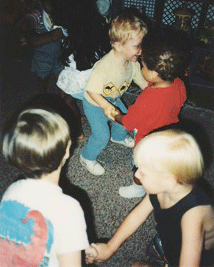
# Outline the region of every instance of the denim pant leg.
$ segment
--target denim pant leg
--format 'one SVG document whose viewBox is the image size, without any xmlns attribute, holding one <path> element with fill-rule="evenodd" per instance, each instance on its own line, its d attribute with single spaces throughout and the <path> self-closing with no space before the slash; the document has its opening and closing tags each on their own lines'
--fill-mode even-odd
<svg viewBox="0 0 214 267">
<path fill-rule="evenodd" d="M 84 146 L 82 149 L 81 154 L 83 157 L 89 160 L 96 160 L 97 157 L 101 152 L 108 142 L 110 137 L 110 132 L 108 123 L 109 119 L 108 118 L 104 113 L 102 108 L 100 107 L 95 106 L 91 104 L 84 98 L 83 101 L 84 112 L 85 112 L 91 128 L 91 135 L 88 140 L 88 141 Z"/>
<path fill-rule="evenodd" d="M 125 140 L 126 136 L 127 136 L 127 132 L 126 128 L 122 125 L 116 122 L 112 122 L 111 133 L 112 140 L 113 139 L 118 141 L 122 141 Z M 127 111 L 127 109 L 121 100 L 122 99 L 118 99 L 115 104 L 115 106 L 116 106 L 124 113 L 128 112 Z"/>
</svg>

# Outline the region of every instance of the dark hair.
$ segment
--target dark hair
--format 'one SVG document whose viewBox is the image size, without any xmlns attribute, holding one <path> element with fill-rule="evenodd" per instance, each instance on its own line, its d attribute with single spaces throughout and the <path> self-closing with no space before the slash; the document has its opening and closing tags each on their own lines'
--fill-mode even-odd
<svg viewBox="0 0 214 267">
<path fill-rule="evenodd" d="M 98 60 L 111 49 L 110 42 L 108 34 L 109 26 L 105 19 L 98 11 L 97 5 L 95 0 L 91 1 L 80 0 L 70 3 L 70 1 L 64 3 L 63 12 L 60 12 L 61 16 L 56 17 L 58 24 L 64 27 L 68 30 L 69 36 L 65 41 L 62 53 L 62 60 L 64 65 L 67 66 L 69 62 L 68 58 L 72 53 L 76 62 L 76 66 L 78 70 L 85 70 L 91 68 L 97 60 Z M 64 4 L 67 3 L 67 6 Z"/>
<path fill-rule="evenodd" d="M 168 81 L 174 81 L 174 79 L 178 77 L 182 77 L 187 69 L 189 63 L 190 55 L 190 43 L 189 38 L 185 32 L 171 28 L 164 28 L 166 29 L 159 30 L 155 32 L 151 30 L 144 38 L 142 44 L 142 60 L 146 65 L 149 70 L 153 70 L 157 72 L 163 80 Z"/>
</svg>

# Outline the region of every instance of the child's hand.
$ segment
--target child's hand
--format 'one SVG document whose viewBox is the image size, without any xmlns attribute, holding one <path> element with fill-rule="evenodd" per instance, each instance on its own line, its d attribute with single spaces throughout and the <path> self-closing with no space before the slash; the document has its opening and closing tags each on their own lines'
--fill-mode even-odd
<svg viewBox="0 0 214 267">
<path fill-rule="evenodd" d="M 115 112 L 113 113 L 111 113 L 111 115 L 114 119 L 112 120 L 115 121 L 116 120 L 116 116 L 122 113 L 121 112 L 119 109 L 115 108 Z"/>
<path fill-rule="evenodd" d="M 92 247 L 96 250 L 98 254 L 94 259 L 97 261 L 102 262 L 100 261 L 105 261 L 111 257 L 114 253 L 114 251 L 112 251 L 108 244 L 109 243 L 92 243 L 91 246 Z"/>
<path fill-rule="evenodd" d="M 93 260 L 94 262 L 96 257 L 97 259 L 98 254 L 97 250 L 93 247 L 91 246 L 86 249 L 85 250 L 85 256 L 86 254 L 85 258 L 86 264 L 90 264 L 93 263 Z"/>
<path fill-rule="evenodd" d="M 115 120 L 114 115 L 117 115 L 118 113 L 116 109 L 112 104 L 108 103 L 103 109 L 106 116 L 110 119 L 114 121 Z"/>
</svg>

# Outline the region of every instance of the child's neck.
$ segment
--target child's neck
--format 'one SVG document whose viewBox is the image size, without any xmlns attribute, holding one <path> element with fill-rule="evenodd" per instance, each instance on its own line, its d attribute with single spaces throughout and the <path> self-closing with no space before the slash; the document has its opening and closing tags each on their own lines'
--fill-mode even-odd
<svg viewBox="0 0 214 267">
<path fill-rule="evenodd" d="M 162 208 L 169 208 L 176 204 L 178 202 L 191 192 L 191 191 L 193 187 L 192 185 L 183 185 L 177 184 L 172 190 L 162 193 L 159 200 L 160 200 L 161 209 Z"/>
<path fill-rule="evenodd" d="M 118 65 L 122 67 L 125 67 L 129 61 L 122 56 L 121 53 L 114 49 L 113 51 L 114 53 L 114 57 Z"/>
<path fill-rule="evenodd" d="M 59 168 L 51 173 L 43 174 L 40 178 L 48 181 L 54 184 L 58 185 L 61 171 L 61 165 Z"/>
<path fill-rule="evenodd" d="M 173 82 L 165 81 L 161 81 L 153 83 L 151 87 L 154 88 L 160 87 L 161 88 L 165 88 L 170 86 L 174 83 Z"/>
</svg>

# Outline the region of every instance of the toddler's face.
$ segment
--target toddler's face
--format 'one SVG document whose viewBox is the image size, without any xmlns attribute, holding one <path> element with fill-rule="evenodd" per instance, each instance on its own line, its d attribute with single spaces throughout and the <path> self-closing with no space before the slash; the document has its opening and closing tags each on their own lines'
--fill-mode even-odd
<svg viewBox="0 0 214 267">
<path fill-rule="evenodd" d="M 159 170 L 154 167 L 151 166 L 149 167 L 141 162 L 138 166 L 139 166 L 136 172 L 135 173 L 135 177 L 139 179 L 141 183 L 149 195 L 150 194 L 157 194 L 165 192 L 168 188 L 170 184 L 169 181 L 169 177 L 173 177 L 172 176 L 168 171 L 164 170 L 163 171 Z M 137 162 L 136 162 L 137 164 L 139 163 Z"/>
<path fill-rule="evenodd" d="M 143 166 L 139 166 L 135 174 L 135 177 L 139 179 L 141 183 L 149 195 L 150 194 L 157 194 L 161 191 L 159 187 L 160 187 L 159 182 L 161 179 L 160 174 L 157 172 L 149 170 Z"/>
<path fill-rule="evenodd" d="M 136 62 L 138 58 L 141 54 L 141 43 L 143 38 L 143 34 L 142 33 L 138 34 L 134 32 L 133 32 L 132 36 L 125 44 L 121 45 L 121 51 L 123 56 L 125 60 L 129 60 L 133 62 Z"/>
<path fill-rule="evenodd" d="M 149 70 L 146 65 L 143 61 L 142 59 L 142 73 L 146 81 L 150 83 L 155 83 L 157 81 L 158 73 L 152 70 Z"/>
</svg>

